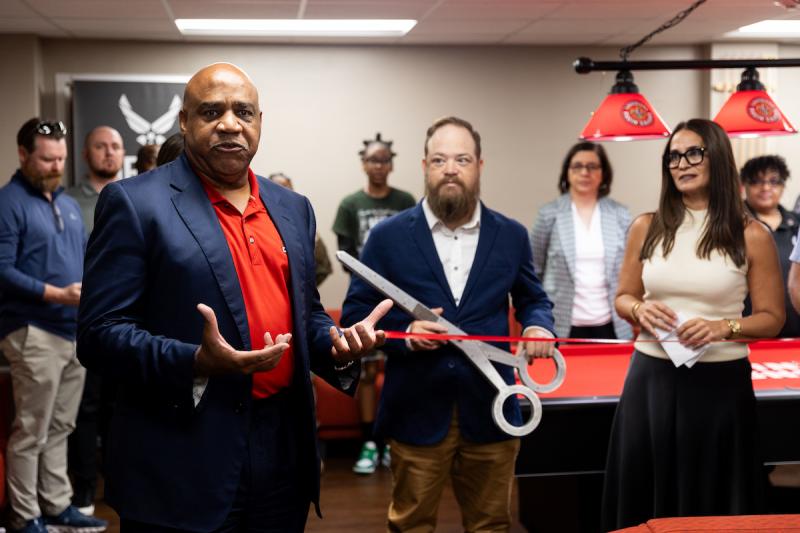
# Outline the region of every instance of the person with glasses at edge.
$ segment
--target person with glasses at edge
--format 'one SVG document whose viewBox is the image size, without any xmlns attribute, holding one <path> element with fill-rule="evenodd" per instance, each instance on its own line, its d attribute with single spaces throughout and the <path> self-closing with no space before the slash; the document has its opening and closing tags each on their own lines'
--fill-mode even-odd
<svg viewBox="0 0 800 533">
<path fill-rule="evenodd" d="M 762 510 L 763 470 L 757 450 L 758 426 L 747 343 L 722 341 L 775 336 L 784 324 L 784 293 L 776 247 L 768 229 L 749 215 L 741 198 L 739 178 L 729 138 L 719 125 L 707 119 L 694 119 L 677 124 L 664 149 L 662 163 L 662 182 L 658 210 L 637 217 L 631 225 L 615 303 L 618 314 L 641 327 L 612 426 L 604 481 L 603 531 L 633 526 L 658 517 L 757 514 Z M 676 345 L 653 342 L 664 335 L 658 332 L 672 332 L 681 346 L 700 356 L 694 365 L 675 365 L 665 350 Z M 750 294 L 753 314 L 742 318 L 745 297 Z"/>
<path fill-rule="evenodd" d="M 68 468 L 73 484 L 73 503 L 83 514 L 93 515 L 98 472 L 98 435 L 104 443 L 104 435 L 110 416 L 110 407 L 113 402 L 113 391 L 107 390 L 99 374 L 89 371 L 86 376 L 75 428 L 68 440 Z M 100 193 L 107 184 L 120 179 L 125 155 L 124 143 L 118 131 L 112 127 L 101 125 L 93 128 L 85 137 L 82 155 L 87 166 L 87 175 L 73 186 L 67 189 L 66 193 L 77 201 L 80 207 L 85 227 L 89 234 L 93 230 L 95 208 Z"/>
<path fill-rule="evenodd" d="M 611 165 L 603 146 L 590 142 L 580 142 L 571 147 L 563 161 L 558 184 L 561 196 L 541 208 L 530 234 L 535 270 L 554 306 L 555 329 L 558 337 L 632 339 L 632 327 L 616 314 L 613 303 L 624 252 L 626 235 L 632 218 L 627 207 L 609 198 L 613 176 Z"/>
<path fill-rule="evenodd" d="M 77 202 L 65 194 L 61 182 L 67 154 L 64 123 L 33 118 L 19 128 L 17 139 L 20 167 L 7 184 L 0 189 L 0 346 L 9 363 L 15 406 L 15 416 L 6 452 L 7 482 L 10 506 L 9 523 L 12 532 L 46 533 L 48 525 L 61 531 L 103 531 L 108 523 L 82 514 L 71 504 L 72 490 L 67 472 L 67 437 L 74 428 L 86 372 L 76 357 L 77 308 L 81 295 L 81 281 L 87 236 Z"/>
<path fill-rule="evenodd" d="M 396 155 L 392 150 L 392 141 L 384 140 L 379 132 L 374 139 L 363 140 L 364 148 L 359 153 L 367 180 L 366 186 L 344 198 L 339 205 L 332 229 L 337 236 L 338 248 L 355 257 L 359 256 L 371 229 L 379 222 L 401 211 L 415 206 L 415 199 L 407 192 L 389 186 L 388 178 L 393 169 L 393 160 Z M 375 384 L 382 352 L 377 352 L 362 359 L 362 372 L 357 393 L 357 398 L 364 442 L 358 459 L 353 467 L 353 471 L 358 474 L 372 474 L 375 470 L 380 458 L 383 465 L 389 467 L 390 453 L 374 433 L 374 425 L 377 402 Z"/>
<path fill-rule="evenodd" d="M 792 261 L 790 257 L 797 242 L 797 233 L 800 226 L 800 216 L 779 205 L 790 173 L 785 160 L 777 155 L 765 155 L 749 159 L 740 170 L 740 176 L 745 192 L 745 204 L 752 216 L 763 223 L 769 228 L 777 248 L 785 289 L 785 303 L 786 321 L 778 336 L 783 338 L 800 336 L 800 315 L 792 305 L 788 285 Z M 798 504 L 797 491 L 800 486 L 800 465 L 776 465 L 769 474 L 770 485 L 781 489 L 770 489 L 769 500 L 770 512 L 797 513 L 800 509 Z M 749 297 L 745 303 L 744 317 L 751 313 L 751 305 Z"/>
</svg>

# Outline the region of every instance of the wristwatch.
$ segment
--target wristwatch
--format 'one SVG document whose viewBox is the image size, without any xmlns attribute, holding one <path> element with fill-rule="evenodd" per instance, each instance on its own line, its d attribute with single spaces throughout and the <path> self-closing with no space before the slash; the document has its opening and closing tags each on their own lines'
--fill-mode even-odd
<svg viewBox="0 0 800 533">
<path fill-rule="evenodd" d="M 737 320 L 733 319 L 724 319 L 726 322 L 731 332 L 729 339 L 733 339 L 738 337 L 741 335 L 742 327 L 741 323 Z"/>
</svg>

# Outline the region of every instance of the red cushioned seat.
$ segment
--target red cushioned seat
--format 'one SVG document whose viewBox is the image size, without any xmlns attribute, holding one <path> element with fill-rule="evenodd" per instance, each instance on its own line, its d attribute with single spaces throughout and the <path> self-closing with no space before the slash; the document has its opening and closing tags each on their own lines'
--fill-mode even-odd
<svg viewBox="0 0 800 533">
<path fill-rule="evenodd" d="M 630 528 L 618 530 L 612 533 L 693 533 L 716 532 L 747 533 L 800 533 L 800 515 L 749 515 L 745 516 L 684 517 L 676 518 L 663 518 L 650 520 L 645 524 Z"/>
<path fill-rule="evenodd" d="M 321 440 L 350 439 L 362 440 L 361 419 L 358 404 L 356 400 L 336 389 L 321 379 L 315 377 L 312 381 L 316 392 L 316 406 L 318 425 L 318 435 Z M 384 378 L 381 365 L 375 382 L 376 390 L 376 398 L 379 398 Z M 341 313 L 341 309 L 327 309 L 326 311 L 338 325 Z"/>
</svg>

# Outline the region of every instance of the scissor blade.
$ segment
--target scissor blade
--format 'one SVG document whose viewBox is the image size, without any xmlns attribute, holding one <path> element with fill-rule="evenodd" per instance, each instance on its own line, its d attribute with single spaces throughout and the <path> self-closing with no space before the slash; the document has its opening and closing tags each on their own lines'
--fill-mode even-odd
<svg viewBox="0 0 800 533">
<path fill-rule="evenodd" d="M 385 296 L 393 300 L 396 305 L 414 317 L 419 320 L 427 320 L 435 322 L 440 321 L 441 317 L 413 297 L 361 262 L 344 251 L 336 251 L 336 258 L 352 272 L 376 290 Z"/>
</svg>

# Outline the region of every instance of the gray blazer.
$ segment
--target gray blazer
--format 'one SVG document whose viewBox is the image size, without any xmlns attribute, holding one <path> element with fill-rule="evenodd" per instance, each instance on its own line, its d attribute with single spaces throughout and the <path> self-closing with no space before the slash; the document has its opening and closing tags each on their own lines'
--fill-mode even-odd
<svg viewBox="0 0 800 533">
<path fill-rule="evenodd" d="M 568 337 L 572 322 L 571 318 L 575 291 L 574 277 L 576 253 L 575 248 L 575 235 L 569 194 L 564 194 L 557 199 L 543 206 L 539 212 L 531 233 L 534 266 L 537 276 L 542 280 L 544 289 L 554 305 L 555 330 L 559 337 Z M 614 309 L 614 301 L 617 289 L 619 272 L 623 261 L 627 233 L 631 220 L 631 215 L 626 207 L 611 199 L 604 197 L 598 200 L 605 253 L 605 273 L 609 288 L 608 294 L 614 329 L 618 339 L 632 339 L 632 330 L 629 324 L 618 316 Z"/>
</svg>

